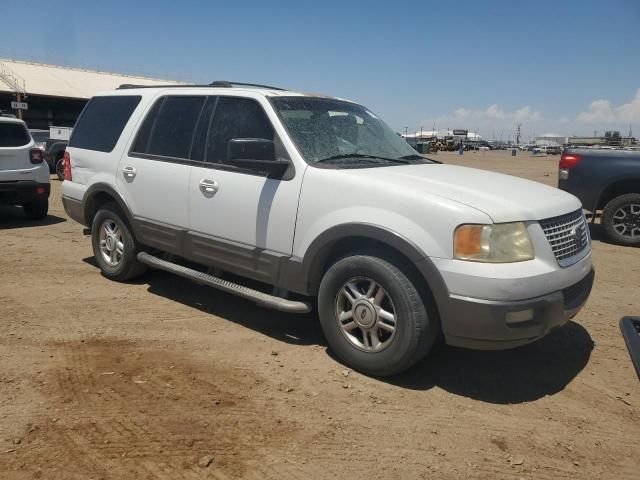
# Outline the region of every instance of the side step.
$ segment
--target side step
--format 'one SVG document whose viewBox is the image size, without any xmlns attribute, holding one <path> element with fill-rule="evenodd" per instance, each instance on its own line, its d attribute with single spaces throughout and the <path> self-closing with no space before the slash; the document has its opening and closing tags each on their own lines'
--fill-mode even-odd
<svg viewBox="0 0 640 480">
<path fill-rule="evenodd" d="M 619 325 L 629 353 L 637 374 L 640 380 L 640 317 L 627 316 L 622 318 Z"/>
<path fill-rule="evenodd" d="M 197 283 L 206 285 L 241 297 L 252 301 L 261 306 L 285 312 L 294 313 L 307 313 L 312 309 L 308 303 L 300 301 L 294 301 L 271 295 L 240 285 L 167 261 L 158 258 L 145 252 L 140 252 L 137 257 L 140 262 L 152 268 L 166 271 L 175 274 L 193 281 Z"/>
</svg>

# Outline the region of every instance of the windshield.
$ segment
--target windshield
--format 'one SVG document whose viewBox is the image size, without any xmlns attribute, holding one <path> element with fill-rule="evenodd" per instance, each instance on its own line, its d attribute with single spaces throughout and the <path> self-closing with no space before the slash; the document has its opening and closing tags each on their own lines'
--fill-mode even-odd
<svg viewBox="0 0 640 480">
<path fill-rule="evenodd" d="M 332 99 L 309 97 L 276 97 L 272 102 L 306 161 L 311 164 L 327 161 L 339 160 L 355 162 L 359 159 L 368 163 L 397 160 L 419 160 L 425 163 L 429 161 L 424 159 L 399 136 L 374 114 L 362 106 L 348 102 Z"/>
</svg>

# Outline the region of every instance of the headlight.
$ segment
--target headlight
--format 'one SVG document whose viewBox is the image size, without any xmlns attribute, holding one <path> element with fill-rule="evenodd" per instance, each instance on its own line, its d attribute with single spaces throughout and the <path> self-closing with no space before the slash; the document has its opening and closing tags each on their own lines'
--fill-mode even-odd
<svg viewBox="0 0 640 480">
<path fill-rule="evenodd" d="M 454 258 L 461 260 L 496 263 L 518 262 L 534 259 L 533 247 L 526 227 L 523 222 L 486 225 L 462 225 L 457 228 L 454 234 Z"/>
</svg>

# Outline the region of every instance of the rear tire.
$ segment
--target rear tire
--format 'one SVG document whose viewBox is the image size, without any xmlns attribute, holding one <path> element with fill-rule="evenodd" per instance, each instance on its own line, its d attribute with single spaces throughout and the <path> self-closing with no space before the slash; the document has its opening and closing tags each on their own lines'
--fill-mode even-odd
<svg viewBox="0 0 640 480">
<path fill-rule="evenodd" d="M 610 242 L 626 246 L 640 246 L 640 193 L 631 193 L 618 196 L 608 202 L 604 208 L 601 220 L 605 235 Z"/>
<path fill-rule="evenodd" d="M 33 220 L 42 220 L 47 216 L 48 212 L 48 199 L 38 199 L 31 202 L 23 205 L 23 209 L 27 217 Z"/>
<path fill-rule="evenodd" d="M 126 281 L 141 276 L 148 268 L 137 260 L 137 254 L 141 251 L 124 216 L 119 208 L 113 202 L 101 206 L 93 220 L 91 232 L 93 252 L 97 263 L 105 277 L 117 281 Z"/>
<path fill-rule="evenodd" d="M 318 306 L 321 325 L 329 346 L 339 359 L 356 370 L 375 376 L 390 376 L 406 370 L 425 356 L 433 345 L 439 332 L 439 323 L 436 315 L 428 315 L 432 309 L 409 278 L 393 264 L 383 259 L 367 255 L 355 255 L 340 259 L 330 267 L 321 282 L 318 299 Z"/>
<path fill-rule="evenodd" d="M 64 181 L 65 177 L 64 172 L 64 158 L 61 158 L 56 161 L 55 170 L 55 174 L 56 172 L 57 176 L 60 181 Z"/>
</svg>

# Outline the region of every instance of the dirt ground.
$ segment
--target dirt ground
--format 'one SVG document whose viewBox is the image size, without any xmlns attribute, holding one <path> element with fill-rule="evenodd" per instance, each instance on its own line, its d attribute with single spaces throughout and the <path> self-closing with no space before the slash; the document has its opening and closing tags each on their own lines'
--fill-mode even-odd
<svg viewBox="0 0 640 480">
<path fill-rule="evenodd" d="M 232 296 L 155 271 L 137 283 L 119 284 L 103 279 L 93 262 L 90 241 L 80 226 L 67 218 L 60 202 L 60 182 L 52 179 L 52 206 L 46 222 L 27 222 L 18 208 L 0 207 L 0 479 L 286 479 L 309 478 L 392 479 L 459 478 L 638 479 L 640 468 L 640 386 L 617 325 L 623 315 L 640 315 L 640 250 L 603 244 L 598 227 L 593 228 L 596 283 L 588 304 L 573 321 L 537 343 L 510 351 L 484 353 L 446 347 L 401 376 L 380 381 L 348 370 L 331 356 L 314 319 L 265 310 Z M 463 155 L 437 153 L 438 159 L 512 174 L 555 185 L 558 157 L 535 157 L 525 152 L 512 159 L 508 152 L 467 152 Z"/>
</svg>

